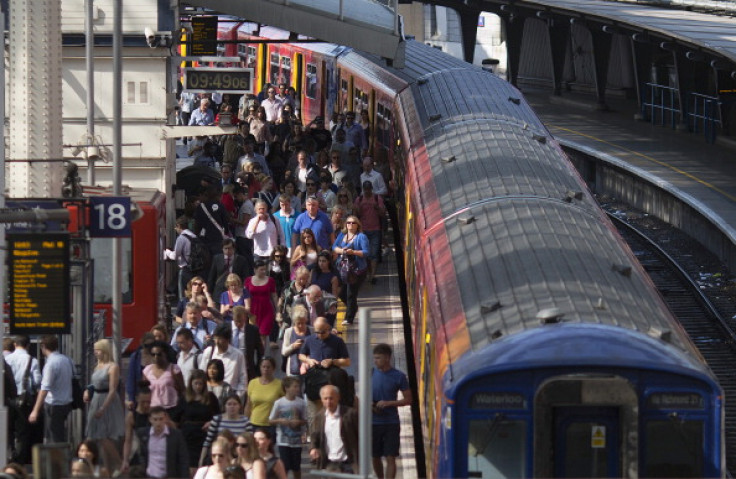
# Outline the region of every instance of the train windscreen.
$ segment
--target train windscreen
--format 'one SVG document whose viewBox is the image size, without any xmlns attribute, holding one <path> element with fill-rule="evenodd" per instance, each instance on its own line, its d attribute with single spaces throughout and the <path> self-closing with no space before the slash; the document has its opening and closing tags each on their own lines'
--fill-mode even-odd
<svg viewBox="0 0 736 479">
<path fill-rule="evenodd" d="M 526 478 L 525 471 L 526 430 L 527 426 L 526 421 L 508 420 L 501 415 L 497 415 L 488 419 L 482 420 L 473 420 L 469 421 L 468 446 L 468 477 L 497 478 Z"/>
</svg>

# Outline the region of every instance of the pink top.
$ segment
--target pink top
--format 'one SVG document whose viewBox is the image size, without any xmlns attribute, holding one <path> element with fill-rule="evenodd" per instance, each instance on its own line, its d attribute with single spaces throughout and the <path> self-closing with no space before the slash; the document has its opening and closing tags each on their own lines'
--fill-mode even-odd
<svg viewBox="0 0 736 479">
<path fill-rule="evenodd" d="M 369 199 L 362 196 L 363 195 L 357 197 L 354 202 L 353 214 L 355 214 L 360 219 L 363 232 L 368 231 L 377 231 L 381 229 L 380 220 L 380 215 L 379 211 L 383 209 L 384 203 L 380 196 L 375 194 Z"/>
<path fill-rule="evenodd" d="M 173 374 L 182 372 L 177 364 L 171 364 L 158 379 L 152 372 L 153 365 L 149 365 L 144 368 L 143 373 L 144 377 L 149 381 L 152 394 L 151 397 L 151 406 L 161 406 L 167 409 L 175 407 L 178 403 L 178 395 L 175 386 Z"/>
</svg>

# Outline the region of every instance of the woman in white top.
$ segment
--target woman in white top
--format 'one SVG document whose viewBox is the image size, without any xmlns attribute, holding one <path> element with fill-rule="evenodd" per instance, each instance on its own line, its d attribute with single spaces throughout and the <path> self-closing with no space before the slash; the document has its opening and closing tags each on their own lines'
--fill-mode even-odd
<svg viewBox="0 0 736 479">
<path fill-rule="evenodd" d="M 226 469 L 230 464 L 232 456 L 229 442 L 226 438 L 220 437 L 213 442 L 211 449 L 211 455 L 213 463 L 211 466 L 200 467 L 194 476 L 194 479 L 220 479 L 224 478 L 224 474 Z"/>
<path fill-rule="evenodd" d="M 236 451 L 237 455 L 233 463 L 242 467 L 246 472 L 246 479 L 266 479 L 266 471 L 265 462 L 261 459 L 252 432 L 245 432 L 236 437 Z"/>
</svg>

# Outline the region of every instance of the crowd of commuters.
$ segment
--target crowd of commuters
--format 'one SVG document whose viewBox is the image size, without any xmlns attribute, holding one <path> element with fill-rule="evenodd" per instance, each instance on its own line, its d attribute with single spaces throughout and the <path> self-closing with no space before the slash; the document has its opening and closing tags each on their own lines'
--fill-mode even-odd
<svg viewBox="0 0 736 479">
<path fill-rule="evenodd" d="M 338 300 L 346 304 L 345 326 L 354 324 L 363 284 L 375 284 L 386 226 L 386 204 L 391 202 L 390 172 L 372 159 L 369 112 L 336 114 L 327 126 L 320 116 L 303 127 L 292 88 L 283 85 L 266 87 L 260 98 L 181 93 L 181 124 L 210 125 L 228 121 L 239 126 L 240 133 L 216 141 L 202 137 L 187 140 L 188 149 L 198 164 L 221 169 L 221 181 L 204 181 L 196 195 L 190 195 L 184 215 L 176 220 L 177 241 L 165 258 L 176 262 L 179 272 L 175 289 L 179 296 L 172 325 L 158 325 L 139 339 L 141 344 L 131 355 L 126 378 L 111 360 L 110 345 L 105 339 L 94 344 L 96 363 L 85 395 L 87 427 L 71 468 L 74 475 L 104 478 L 118 472 L 134 477 L 196 477 L 300 478 L 302 447 L 319 467 L 337 471 L 355 471 L 358 435 L 353 380 L 344 370 L 352 363 L 346 345 L 335 329 Z M 31 445 L 40 441 L 63 442 L 68 438 L 64 423 L 71 410 L 73 363 L 61 353 L 55 336 L 43 337 L 39 344 L 46 363 L 42 367 L 26 350 L 30 341 L 22 336 L 15 339 L 14 352 L 7 357 L 18 391 L 33 390 L 33 400 L 13 407 L 13 462 L 29 464 Z M 395 477 L 395 459 L 398 455 L 398 407 L 412 401 L 404 375 L 390 367 L 391 349 L 384 344 L 374 352 L 374 437 L 374 469 L 378 477 Z M 119 397 L 117 384 L 125 382 L 125 397 Z M 380 457 L 387 457 L 385 470 Z"/>
</svg>

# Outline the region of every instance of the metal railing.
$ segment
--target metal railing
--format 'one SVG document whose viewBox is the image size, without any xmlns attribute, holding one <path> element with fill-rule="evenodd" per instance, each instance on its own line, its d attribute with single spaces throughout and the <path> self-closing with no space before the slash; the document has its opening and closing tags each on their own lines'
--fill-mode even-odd
<svg viewBox="0 0 736 479">
<path fill-rule="evenodd" d="M 688 120 L 688 125 L 691 131 L 698 133 L 701 129 L 707 142 L 711 144 L 715 142 L 717 130 L 721 123 L 721 106 L 722 102 L 716 97 L 695 93 L 689 93 L 689 104 L 692 105 L 687 114 Z"/>
<path fill-rule="evenodd" d="M 679 100 L 679 91 L 677 88 L 651 83 L 645 83 L 644 96 L 641 107 L 643 116 L 649 120 L 652 124 L 665 126 L 669 123 L 671 128 L 675 129 L 678 123 L 682 118 L 682 109 Z"/>
</svg>

